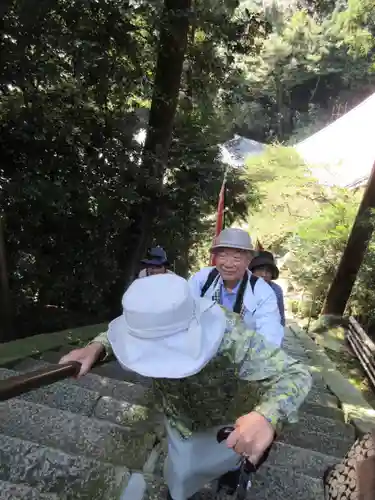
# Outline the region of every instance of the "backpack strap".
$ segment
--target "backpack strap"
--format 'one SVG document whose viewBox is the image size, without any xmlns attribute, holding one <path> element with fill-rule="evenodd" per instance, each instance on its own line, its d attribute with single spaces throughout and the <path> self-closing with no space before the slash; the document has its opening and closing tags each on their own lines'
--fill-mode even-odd
<svg viewBox="0 0 375 500">
<path fill-rule="evenodd" d="M 241 282 L 237 295 L 235 303 L 233 308 L 233 312 L 240 314 L 242 309 L 244 295 L 248 281 L 248 277 L 246 272 Z"/>
<path fill-rule="evenodd" d="M 243 278 L 238 291 L 236 301 L 233 310 L 234 313 L 241 314 L 242 309 L 244 296 L 245 293 L 248 280 L 247 274 L 246 272 Z M 258 277 L 252 274 L 250 275 L 249 282 L 253 293 L 254 295 L 254 290 L 256 282 L 258 281 Z"/>
<path fill-rule="evenodd" d="M 246 290 L 248 279 L 247 273 L 245 273 L 240 285 L 237 295 L 235 305 L 234 304 L 233 312 L 240 314 L 242 309 L 244 295 Z M 213 268 L 210 272 L 205 283 L 202 287 L 200 297 L 204 297 L 207 291 L 211 286 L 215 279 L 218 277 L 219 273 L 217 269 Z M 249 279 L 249 281 L 253 294 L 254 292 L 255 285 L 258 280 L 258 277 L 252 274 Z"/>
<path fill-rule="evenodd" d="M 201 290 L 201 294 L 200 295 L 201 299 L 205 295 L 207 291 L 211 286 L 214 281 L 219 274 L 218 270 L 215 268 L 213 268 L 210 272 L 205 283 L 204 284 Z"/>
</svg>

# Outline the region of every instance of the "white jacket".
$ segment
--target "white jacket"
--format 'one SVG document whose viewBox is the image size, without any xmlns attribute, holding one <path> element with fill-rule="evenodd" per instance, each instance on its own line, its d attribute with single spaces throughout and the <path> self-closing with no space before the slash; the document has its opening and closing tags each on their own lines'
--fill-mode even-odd
<svg viewBox="0 0 375 500">
<path fill-rule="evenodd" d="M 254 330 L 262 335 L 270 342 L 278 346 L 281 345 L 284 335 L 284 329 L 282 325 L 276 297 L 275 293 L 272 289 L 262 278 L 258 278 L 254 288 L 254 294 L 249 281 L 245 291 L 243 302 L 245 309 L 244 321 L 248 328 Z M 188 281 L 191 289 L 195 297 L 200 297 L 202 289 L 213 267 L 207 267 L 202 269 L 192 276 Z M 207 298 L 212 298 L 215 290 L 215 279 L 204 295 Z M 220 276 L 218 285 L 223 283 Z M 248 271 L 250 278 L 252 272 Z"/>
</svg>

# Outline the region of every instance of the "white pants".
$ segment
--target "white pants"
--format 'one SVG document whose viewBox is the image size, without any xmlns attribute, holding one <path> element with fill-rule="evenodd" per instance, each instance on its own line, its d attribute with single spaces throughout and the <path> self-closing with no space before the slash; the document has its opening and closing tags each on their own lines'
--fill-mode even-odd
<svg viewBox="0 0 375 500">
<path fill-rule="evenodd" d="M 194 433 L 192 437 L 188 439 L 182 439 L 178 432 L 174 429 L 166 422 L 166 429 L 168 441 L 168 455 L 164 467 L 164 475 L 173 500 L 186 500 L 191 496 L 203 488 L 204 485 L 216 479 L 228 471 L 234 469 L 239 465 L 240 457 L 233 450 L 228 448 L 225 442 L 219 444 L 216 439 L 217 432 L 222 426 L 211 429 L 204 432 L 200 432 Z"/>
</svg>

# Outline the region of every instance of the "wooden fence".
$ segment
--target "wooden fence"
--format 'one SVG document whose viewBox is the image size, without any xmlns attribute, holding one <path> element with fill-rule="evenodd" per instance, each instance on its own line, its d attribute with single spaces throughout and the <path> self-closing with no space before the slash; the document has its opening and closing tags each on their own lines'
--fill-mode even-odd
<svg viewBox="0 0 375 500">
<path fill-rule="evenodd" d="M 369 337 L 358 322 L 353 317 L 349 317 L 349 326 L 347 332 L 347 339 L 351 347 L 369 378 L 373 386 L 375 387 L 375 344 Z"/>
</svg>

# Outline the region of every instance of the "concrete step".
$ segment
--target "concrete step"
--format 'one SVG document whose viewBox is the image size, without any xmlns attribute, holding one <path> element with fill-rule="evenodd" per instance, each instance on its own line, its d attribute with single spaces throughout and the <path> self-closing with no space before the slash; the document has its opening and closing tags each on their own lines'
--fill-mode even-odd
<svg viewBox="0 0 375 500">
<path fill-rule="evenodd" d="M 36 489 L 24 484 L 15 484 L 5 481 L 0 481 L 0 500 L 59 500 L 59 497 L 56 495 L 51 493 L 45 494 L 41 493 L 39 489 Z"/>
<path fill-rule="evenodd" d="M 118 498 L 129 477 L 129 471 L 123 467 L 115 467 L 111 464 L 101 462 L 88 458 L 81 457 L 61 452 L 61 451 L 41 446 L 31 442 L 9 437 L 0 434 L 0 479 L 4 481 L 10 481 L 23 484 L 23 488 L 37 488 L 41 492 L 50 496 L 30 497 L 31 498 L 45 498 L 84 499 L 101 500 L 113 498 Z M 9 496 L 3 498 L 13 498 Z"/>
<path fill-rule="evenodd" d="M 49 447 L 59 449 L 67 453 L 79 455 L 119 465 L 124 465 L 131 469 L 141 469 L 155 441 L 155 434 L 149 430 L 145 431 L 122 427 L 106 421 L 52 408 L 20 399 L 12 399 L 6 402 L 0 403 L 0 433 L 16 438 L 28 440 Z"/>
</svg>

